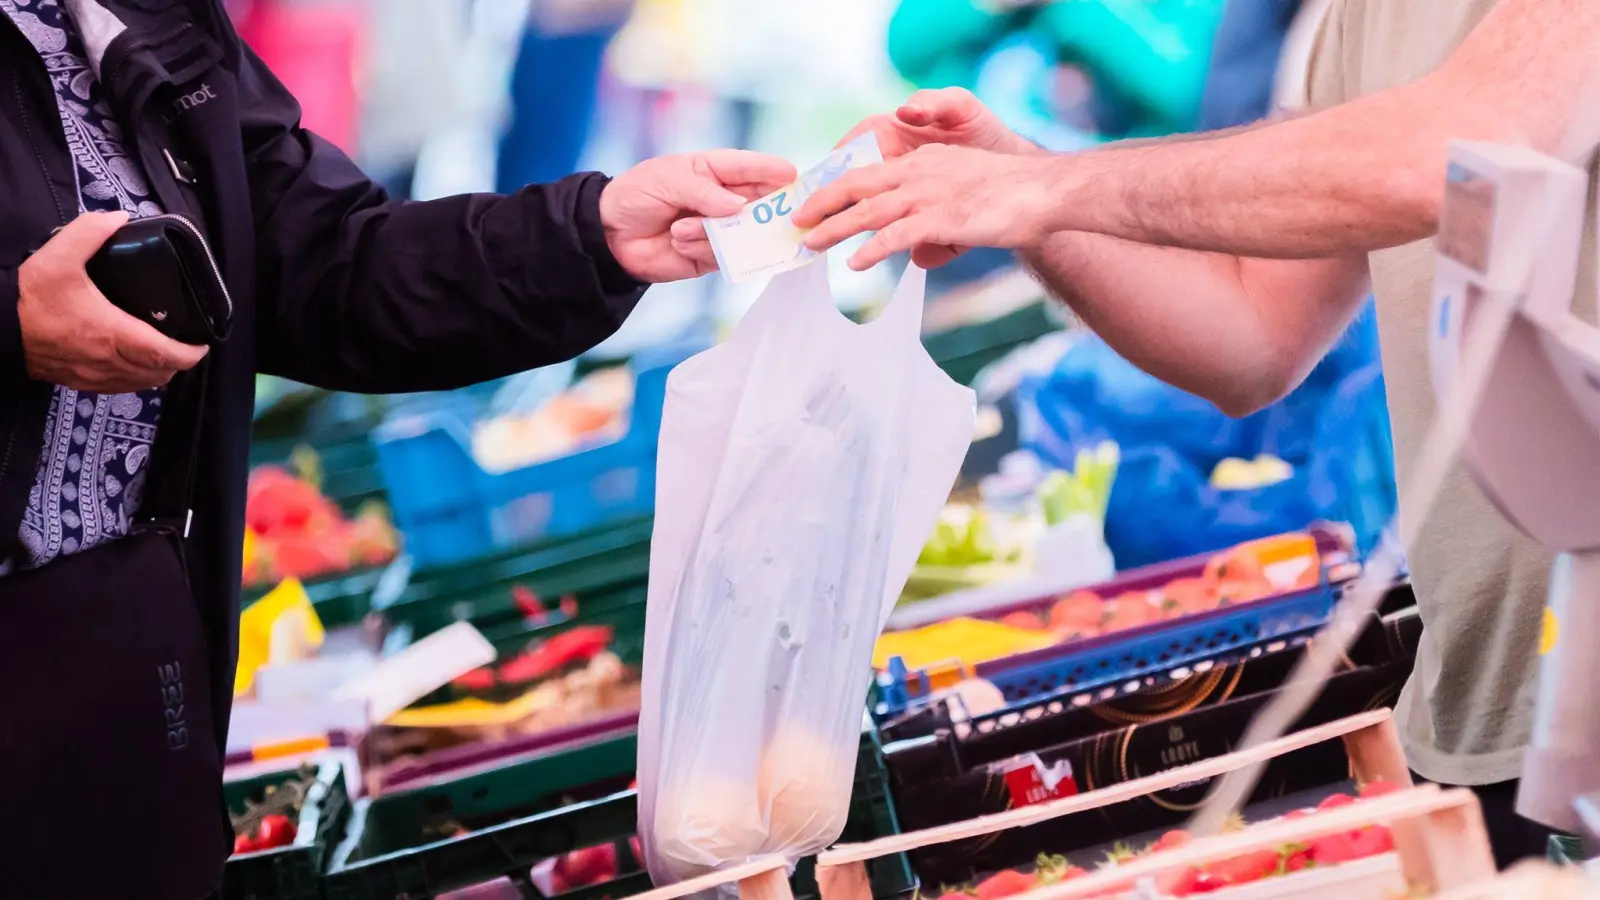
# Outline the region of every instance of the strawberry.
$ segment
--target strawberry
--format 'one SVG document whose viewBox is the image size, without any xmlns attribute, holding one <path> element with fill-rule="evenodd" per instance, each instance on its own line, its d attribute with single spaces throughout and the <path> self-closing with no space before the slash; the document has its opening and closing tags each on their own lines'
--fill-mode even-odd
<svg viewBox="0 0 1600 900">
<path fill-rule="evenodd" d="M 1280 849 L 1281 865 L 1279 870 L 1283 873 L 1290 873 L 1300 871 L 1310 867 L 1312 863 L 1308 845 L 1302 844 L 1292 844 Z"/>
<path fill-rule="evenodd" d="M 1183 846 L 1193 840 L 1189 833 L 1181 829 L 1170 831 L 1164 834 L 1154 843 L 1150 847 L 1147 852 L 1157 852 Z"/>
<path fill-rule="evenodd" d="M 1310 841 L 1307 852 L 1310 860 L 1318 865 L 1334 865 L 1360 858 L 1355 841 L 1356 832 L 1344 832 L 1320 837 Z"/>
<path fill-rule="evenodd" d="M 1004 870 L 991 876 L 978 884 L 976 890 L 978 900 L 992 900 L 1024 893 L 1036 887 L 1036 879 L 1032 876 L 1013 870 Z"/>
<path fill-rule="evenodd" d="M 1133 861 L 1137 856 L 1134 850 L 1125 843 L 1117 842 L 1106 856 L 1104 866 L 1118 866 Z"/>
<path fill-rule="evenodd" d="M 1399 786 L 1387 781 L 1377 780 L 1361 786 L 1358 792 L 1361 799 L 1369 799 L 1394 793 L 1400 790 Z"/>
<path fill-rule="evenodd" d="M 1086 875 L 1085 870 L 1069 864 L 1064 856 L 1041 854 L 1037 859 L 1035 871 L 1035 878 L 1037 885 L 1047 885 L 1069 880 Z"/>
<path fill-rule="evenodd" d="M 1261 850 L 1211 864 L 1208 868 L 1209 873 L 1224 885 L 1232 886 L 1258 881 L 1278 873 L 1281 856 L 1276 850 Z"/>
<path fill-rule="evenodd" d="M 1355 803 L 1355 798 L 1345 794 L 1337 793 L 1326 798 L 1317 805 L 1317 811 L 1323 811 L 1337 808 Z"/>
<path fill-rule="evenodd" d="M 1366 858 L 1394 851 L 1394 843 L 1392 834 L 1386 826 L 1368 826 L 1353 833 L 1350 838 L 1352 851 L 1357 854 L 1356 858 Z"/>
<path fill-rule="evenodd" d="M 1187 868 L 1166 873 L 1156 878 L 1156 885 L 1163 895 L 1175 897 L 1185 897 L 1212 892 L 1226 886 L 1215 876 L 1201 868 L 1192 866 Z"/>
</svg>

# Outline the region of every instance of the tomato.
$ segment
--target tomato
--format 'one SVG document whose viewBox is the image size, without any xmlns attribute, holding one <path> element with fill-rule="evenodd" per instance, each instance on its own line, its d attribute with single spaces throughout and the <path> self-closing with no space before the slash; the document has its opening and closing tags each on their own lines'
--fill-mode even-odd
<svg viewBox="0 0 1600 900">
<path fill-rule="evenodd" d="M 1017 611 L 1008 614 L 1001 618 L 1000 623 L 1009 627 L 1027 630 L 1043 630 L 1045 626 L 1038 614 L 1028 611 Z"/>
<path fill-rule="evenodd" d="M 1004 870 L 977 884 L 976 891 L 979 900 L 993 900 L 1027 892 L 1036 886 L 1036 877 L 1013 870 Z"/>
<path fill-rule="evenodd" d="M 1173 830 L 1164 834 L 1149 848 L 1151 853 L 1180 847 L 1189 843 L 1192 839 L 1189 833 L 1183 830 Z"/>
<path fill-rule="evenodd" d="M 1363 800 L 1398 792 L 1400 787 L 1390 782 L 1379 780 L 1361 786 L 1358 793 Z"/>
<path fill-rule="evenodd" d="M 641 839 L 636 835 L 629 838 L 629 846 L 634 858 L 635 863 L 642 868 L 645 862 L 645 858 L 643 852 Z"/>
<path fill-rule="evenodd" d="M 261 821 L 255 837 L 259 849 L 269 849 L 287 846 L 294 842 L 297 830 L 296 826 L 287 816 L 280 814 L 272 814 L 264 817 Z"/>
<path fill-rule="evenodd" d="M 1326 798 L 1318 804 L 1317 809 L 1319 811 L 1329 810 L 1349 805 L 1355 803 L 1355 798 L 1345 794 L 1337 793 Z"/>
<path fill-rule="evenodd" d="M 1100 596 L 1090 591 L 1078 590 L 1053 603 L 1049 617 L 1049 628 L 1064 636 L 1097 633 L 1100 629 L 1106 614 L 1106 604 Z"/>
<path fill-rule="evenodd" d="M 1261 850 L 1211 864 L 1207 871 L 1225 885 L 1239 885 L 1261 880 L 1278 872 L 1281 856 L 1276 850 Z"/>
<path fill-rule="evenodd" d="M 1207 582 L 1198 578 L 1179 578 L 1169 583 L 1161 589 L 1163 612 L 1170 617 L 1177 617 L 1216 608 L 1218 599 L 1215 589 Z"/>
<path fill-rule="evenodd" d="M 1112 602 L 1104 627 L 1105 631 L 1115 631 L 1137 627 L 1159 620 L 1161 616 L 1160 610 L 1150 602 L 1148 595 L 1144 592 L 1129 592 L 1121 595 Z"/>
<path fill-rule="evenodd" d="M 236 855 L 255 852 L 260 849 L 256 841 L 252 836 L 245 834 L 237 834 L 235 840 L 232 854 Z"/>
</svg>

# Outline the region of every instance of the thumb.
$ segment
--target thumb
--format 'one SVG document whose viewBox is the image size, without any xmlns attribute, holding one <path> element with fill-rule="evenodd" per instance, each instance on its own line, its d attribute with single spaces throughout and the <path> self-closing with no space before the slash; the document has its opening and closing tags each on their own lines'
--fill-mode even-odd
<svg viewBox="0 0 1600 900">
<path fill-rule="evenodd" d="M 96 213 L 83 213 L 65 226 L 47 242 L 44 249 L 57 256 L 61 261 L 81 267 L 96 253 L 115 232 L 130 220 L 126 212 Z"/>
<path fill-rule="evenodd" d="M 187 371 L 199 363 L 209 352 L 207 347 L 191 345 L 172 340 L 147 324 L 112 306 L 111 313 L 115 316 L 114 337 L 118 354 L 127 361 L 143 368 L 174 371 Z"/>
<path fill-rule="evenodd" d="M 971 92 L 961 88 L 943 88 L 917 91 L 897 112 L 897 116 L 908 125 L 922 127 L 933 126 L 947 129 L 956 128 L 971 120 L 981 109 L 981 103 Z"/>
</svg>

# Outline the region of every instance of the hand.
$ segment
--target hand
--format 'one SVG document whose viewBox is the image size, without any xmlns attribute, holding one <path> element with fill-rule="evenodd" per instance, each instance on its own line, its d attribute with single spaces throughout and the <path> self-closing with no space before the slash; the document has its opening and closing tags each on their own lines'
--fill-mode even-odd
<svg viewBox="0 0 1600 900">
<path fill-rule="evenodd" d="M 716 262 L 703 228 L 696 228 L 700 217 L 718 217 L 736 214 L 745 203 L 778 189 L 798 177 L 795 168 L 783 159 L 743 150 L 716 150 L 698 153 L 670 155 L 644 161 L 611 181 L 600 197 L 600 216 L 611 252 L 626 271 L 641 281 L 659 283 L 696 277 L 716 270 Z"/>
<path fill-rule="evenodd" d="M 124 213 L 88 213 L 72 221 L 19 267 L 18 311 L 28 374 L 34 379 L 79 390 L 107 393 L 125 393 L 165 385 L 176 372 L 191 369 L 205 357 L 208 349 L 176 342 L 113 305 L 97 290 L 85 272 L 85 264 L 128 218 Z"/>
<path fill-rule="evenodd" d="M 862 121 L 840 141 L 841 145 L 868 131 L 876 133 L 881 154 L 887 159 L 901 156 L 927 144 L 945 144 L 1019 155 L 1040 154 L 1045 152 L 1009 128 L 971 92 L 960 88 L 918 91 L 892 114 L 874 115 Z"/>
<path fill-rule="evenodd" d="M 840 143 L 845 143 L 868 131 L 876 133 L 881 153 L 887 159 L 899 157 L 928 144 L 944 144 L 1018 155 L 1037 155 L 1045 152 L 1010 129 L 971 92 L 960 88 L 918 91 L 893 113 L 872 116 L 859 123 Z M 924 268 L 934 268 L 946 264 L 964 252 L 964 246 L 925 244 L 912 248 L 912 262 Z"/>
<path fill-rule="evenodd" d="M 814 194 L 794 216 L 796 227 L 814 227 L 803 242 L 812 250 L 823 251 L 852 236 L 869 231 L 878 232 L 848 260 L 852 269 L 865 270 L 898 252 L 926 247 L 960 248 L 977 246 L 1018 249 L 1034 245 L 1056 230 L 1054 222 L 1058 210 L 1048 188 L 1058 176 L 1054 159 L 1047 156 L 1019 156 L 931 143 L 885 163 L 853 170 Z M 923 258 L 938 258 L 948 250 L 923 250 Z"/>
</svg>

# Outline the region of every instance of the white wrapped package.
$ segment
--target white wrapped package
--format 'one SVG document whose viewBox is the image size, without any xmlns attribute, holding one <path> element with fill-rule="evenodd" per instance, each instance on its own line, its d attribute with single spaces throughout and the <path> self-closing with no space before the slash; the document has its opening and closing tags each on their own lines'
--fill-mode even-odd
<svg viewBox="0 0 1600 900">
<path fill-rule="evenodd" d="M 669 377 L 659 444 L 657 501 L 651 554 L 639 743 L 639 828 L 651 874 L 659 886 L 766 856 L 785 855 L 792 861 L 837 841 L 846 821 L 874 644 L 952 487 L 975 430 L 975 397 L 939 370 L 919 341 L 925 272 L 910 267 L 886 310 L 873 322 L 856 326 L 837 312 L 827 281 L 827 265 L 819 263 L 776 276 L 727 341 L 679 365 Z"/>
</svg>

